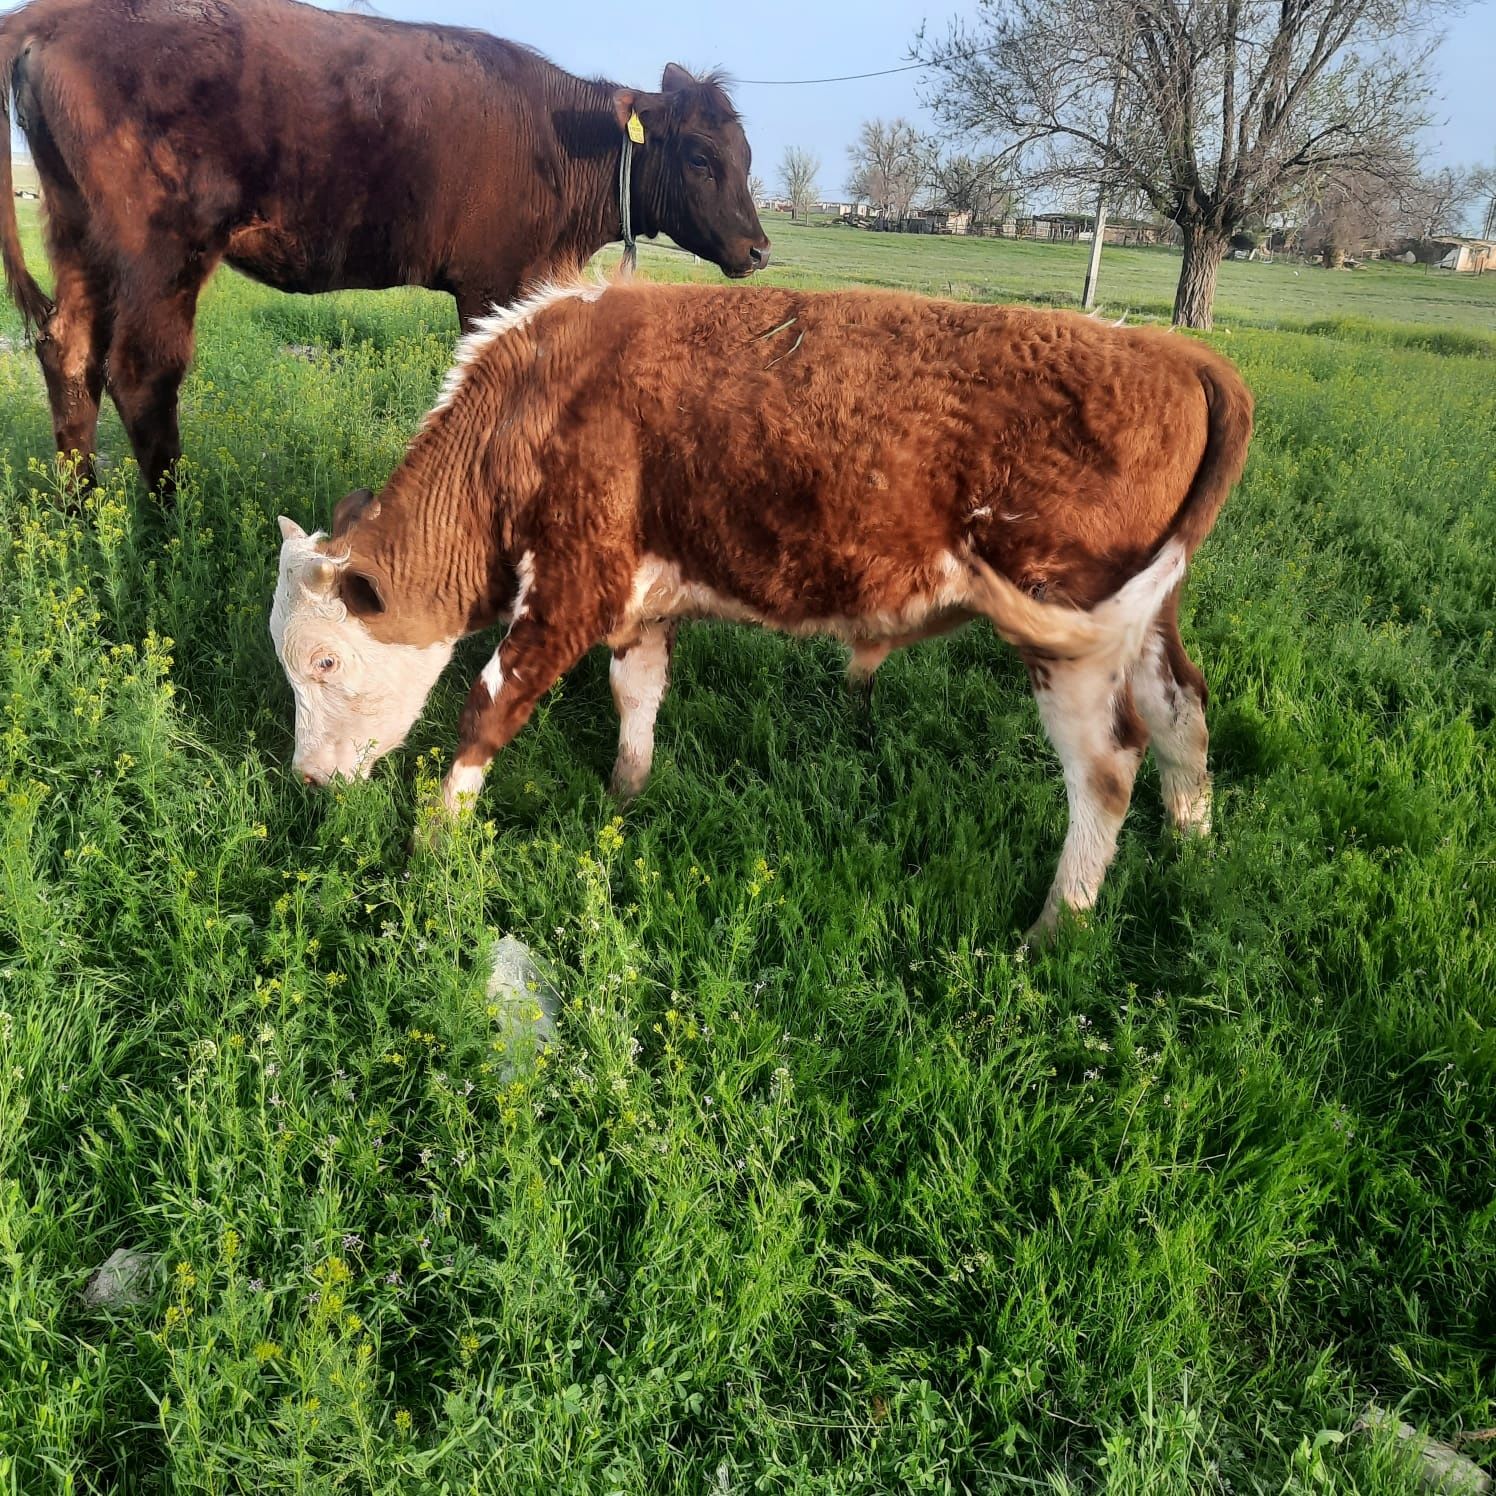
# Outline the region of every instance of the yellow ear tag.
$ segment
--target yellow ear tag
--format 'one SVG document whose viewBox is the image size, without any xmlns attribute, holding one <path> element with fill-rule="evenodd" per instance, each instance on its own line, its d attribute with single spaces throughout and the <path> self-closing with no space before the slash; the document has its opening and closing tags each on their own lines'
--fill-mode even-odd
<svg viewBox="0 0 1496 1496">
<path fill-rule="evenodd" d="M 643 145 L 645 138 L 645 131 L 641 120 L 636 111 L 631 113 L 627 125 L 627 133 L 630 140 L 636 145 Z"/>
</svg>

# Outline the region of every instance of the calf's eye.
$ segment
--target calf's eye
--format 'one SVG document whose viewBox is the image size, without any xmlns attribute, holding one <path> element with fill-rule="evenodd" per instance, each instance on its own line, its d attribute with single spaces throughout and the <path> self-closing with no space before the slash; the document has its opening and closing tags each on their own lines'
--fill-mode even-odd
<svg viewBox="0 0 1496 1496">
<path fill-rule="evenodd" d="M 325 655 L 314 659 L 313 668 L 318 674 L 323 675 L 329 674 L 336 668 L 337 662 L 336 658 L 330 655 Z"/>
</svg>

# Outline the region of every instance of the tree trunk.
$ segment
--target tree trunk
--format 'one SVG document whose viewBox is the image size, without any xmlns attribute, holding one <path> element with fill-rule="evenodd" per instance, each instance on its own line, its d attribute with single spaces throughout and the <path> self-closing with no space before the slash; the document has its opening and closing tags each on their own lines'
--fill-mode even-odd
<svg viewBox="0 0 1496 1496">
<path fill-rule="evenodd" d="M 1218 268 L 1229 243 L 1230 234 L 1214 226 L 1186 221 L 1183 225 L 1183 262 L 1177 289 L 1172 320 L 1174 325 L 1208 330 L 1213 324 L 1213 306 Z"/>
</svg>

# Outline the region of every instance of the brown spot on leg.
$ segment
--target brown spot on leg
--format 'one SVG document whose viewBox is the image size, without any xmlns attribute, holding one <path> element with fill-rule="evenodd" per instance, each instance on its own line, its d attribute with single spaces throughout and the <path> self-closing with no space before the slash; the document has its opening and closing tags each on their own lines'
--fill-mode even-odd
<svg viewBox="0 0 1496 1496">
<path fill-rule="evenodd" d="M 1050 682 L 1049 659 L 1029 650 L 1020 650 L 1020 656 L 1028 673 L 1032 688 L 1036 693 L 1048 689 Z"/>
<path fill-rule="evenodd" d="M 1124 816 L 1130 802 L 1132 783 L 1131 778 L 1120 769 L 1115 761 L 1110 758 L 1094 761 L 1089 771 L 1090 788 L 1096 799 L 1108 815 L 1120 820 Z M 1132 767 L 1135 773 L 1135 763 Z"/>
<path fill-rule="evenodd" d="M 1115 699 L 1112 732 L 1113 742 L 1117 748 L 1141 754 L 1149 742 L 1148 728 L 1136 706 L 1130 682 L 1124 682 Z"/>
</svg>

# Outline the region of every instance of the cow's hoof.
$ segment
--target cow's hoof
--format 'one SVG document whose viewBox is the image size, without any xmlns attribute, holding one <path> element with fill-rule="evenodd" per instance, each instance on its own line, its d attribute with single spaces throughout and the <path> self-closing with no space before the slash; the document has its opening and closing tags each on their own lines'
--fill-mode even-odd
<svg viewBox="0 0 1496 1496">
<path fill-rule="evenodd" d="M 642 793 L 648 781 L 649 773 L 647 768 L 641 769 L 635 766 L 629 766 L 620 761 L 615 765 L 609 788 L 611 797 L 622 806 L 626 804 Z"/>
</svg>

